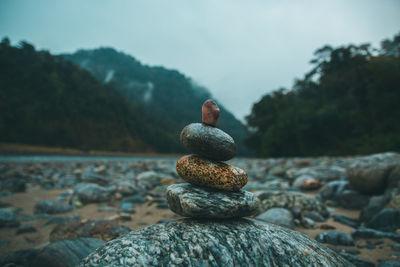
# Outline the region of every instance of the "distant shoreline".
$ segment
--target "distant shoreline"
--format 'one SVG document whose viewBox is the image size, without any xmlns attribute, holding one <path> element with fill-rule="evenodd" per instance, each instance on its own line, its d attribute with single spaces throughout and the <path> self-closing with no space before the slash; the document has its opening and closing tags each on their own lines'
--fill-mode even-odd
<svg viewBox="0 0 400 267">
<path fill-rule="evenodd" d="M 130 158 L 134 157 L 143 158 L 176 158 L 182 156 L 182 154 L 163 153 L 147 152 L 136 152 L 138 153 L 128 152 L 102 151 L 94 150 L 84 151 L 76 149 L 70 148 L 54 147 L 31 145 L 12 143 L 6 143 L 0 142 L 0 156 L 68 156 L 91 157 L 115 157 L 124 158 L 122 157 Z"/>
</svg>

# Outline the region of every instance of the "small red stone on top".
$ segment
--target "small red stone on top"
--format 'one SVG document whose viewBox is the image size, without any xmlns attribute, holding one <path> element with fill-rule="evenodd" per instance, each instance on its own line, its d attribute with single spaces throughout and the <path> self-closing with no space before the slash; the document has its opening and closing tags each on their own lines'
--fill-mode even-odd
<svg viewBox="0 0 400 267">
<path fill-rule="evenodd" d="M 213 100 L 209 99 L 203 103 L 202 110 L 202 122 L 205 124 L 210 125 L 215 127 L 217 125 L 219 118 L 220 114 L 220 110 L 218 106 Z"/>
</svg>

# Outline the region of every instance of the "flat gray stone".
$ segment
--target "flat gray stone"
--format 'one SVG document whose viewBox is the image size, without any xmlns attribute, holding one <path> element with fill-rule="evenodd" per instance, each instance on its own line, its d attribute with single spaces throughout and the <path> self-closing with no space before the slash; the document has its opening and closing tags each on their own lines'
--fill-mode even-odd
<svg viewBox="0 0 400 267">
<path fill-rule="evenodd" d="M 221 130 L 215 127 L 206 125 L 201 123 L 191 123 L 184 128 L 181 133 L 181 141 L 186 148 L 193 153 L 204 157 L 212 160 L 221 161 L 225 161 L 233 158 L 237 153 L 237 147 L 235 143 L 233 138 L 228 134 Z"/>
<path fill-rule="evenodd" d="M 140 230 L 130 232 L 122 237 L 108 242 L 81 261 L 80 266 L 333 266 L 337 267 L 346 266 L 354 266 L 338 254 L 303 234 L 286 228 L 249 219 L 245 219 L 218 221 L 212 221 L 189 219 L 181 219 L 153 225 Z"/>
<path fill-rule="evenodd" d="M 222 219 L 227 218 L 239 218 L 254 215 L 257 213 L 259 206 L 259 200 L 253 193 L 242 190 L 233 192 L 219 191 L 212 189 L 195 186 L 188 183 L 170 185 L 167 189 L 167 201 L 170 209 L 174 212 L 185 217 L 204 218 L 218 218 Z"/>
</svg>

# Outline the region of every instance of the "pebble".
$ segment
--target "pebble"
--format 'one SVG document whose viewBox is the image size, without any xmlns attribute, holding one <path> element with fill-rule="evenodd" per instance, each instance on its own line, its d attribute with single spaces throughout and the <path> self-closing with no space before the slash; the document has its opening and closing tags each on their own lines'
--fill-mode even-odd
<svg viewBox="0 0 400 267">
<path fill-rule="evenodd" d="M 331 216 L 333 219 L 333 220 L 345 225 L 349 226 L 353 228 L 357 228 L 359 224 L 357 220 L 353 219 L 350 218 L 344 215 L 338 214 L 334 214 Z"/>
<path fill-rule="evenodd" d="M 212 126 L 216 126 L 218 122 L 220 114 L 220 110 L 218 106 L 213 100 L 209 99 L 203 103 L 202 110 L 202 122 L 205 124 Z"/>
<path fill-rule="evenodd" d="M 315 239 L 319 242 L 324 243 L 326 243 L 334 245 L 353 246 L 355 245 L 353 238 L 349 235 L 345 233 L 340 231 L 332 230 L 333 231 L 322 232 L 318 233 Z"/>
<path fill-rule="evenodd" d="M 357 267 L 375 267 L 375 264 L 370 261 L 364 259 L 348 253 L 343 252 L 339 252 L 340 255 L 353 264 Z"/>
<path fill-rule="evenodd" d="M 223 131 L 215 127 L 210 126 L 200 123 L 191 123 L 185 127 L 182 131 L 180 136 L 182 144 L 190 151 L 195 154 L 197 154 L 206 158 L 218 161 L 225 161 L 233 158 L 237 153 L 237 147 L 232 137 Z"/>
<path fill-rule="evenodd" d="M 19 234 L 26 233 L 30 233 L 37 232 L 37 229 L 34 227 L 30 225 L 23 225 L 19 227 L 18 228 L 16 232 L 17 236 Z"/>
<path fill-rule="evenodd" d="M 167 189 L 167 201 L 170 209 L 174 212 L 185 217 L 206 218 L 208 219 L 213 218 L 237 218 L 254 215 L 257 213 L 259 205 L 259 199 L 252 193 L 242 190 L 235 192 L 218 191 L 211 189 L 194 186 L 187 183 L 180 184 L 170 185 Z"/>
<path fill-rule="evenodd" d="M 371 228 L 382 231 L 389 232 L 393 232 L 400 228 L 400 211 L 399 211 L 392 209 L 384 209 L 379 212 L 367 223 L 366 222 L 366 227 Z"/>
<path fill-rule="evenodd" d="M 56 214 L 68 212 L 74 210 L 75 207 L 72 205 L 66 204 L 60 201 L 56 200 L 45 200 L 37 203 L 34 207 L 34 214 Z"/>
<path fill-rule="evenodd" d="M 7 209 L 1 208 L 0 209 L 0 227 L 15 227 L 20 225 L 19 219 L 15 213 Z"/>
<path fill-rule="evenodd" d="M 247 182 L 248 179 L 247 174 L 244 170 L 224 163 L 211 161 L 195 155 L 187 155 L 189 156 L 184 156 L 178 160 L 176 167 L 178 174 L 186 181 L 195 185 L 224 190 L 227 191 L 236 191 L 243 187 Z"/>
<path fill-rule="evenodd" d="M 289 210 L 282 208 L 273 208 L 255 217 L 255 219 L 270 223 L 271 223 L 282 226 L 292 229 L 294 228 L 294 219 L 292 214 Z"/>
<path fill-rule="evenodd" d="M 74 189 L 74 195 L 76 195 L 82 203 L 89 203 L 104 202 L 110 200 L 113 193 L 115 189 L 115 187 L 106 187 L 100 186 L 96 184 L 86 183 L 82 183 L 77 185 Z"/>
<path fill-rule="evenodd" d="M 122 202 L 120 206 L 120 211 L 124 213 L 132 213 L 130 214 L 137 212 L 132 208 L 134 208 L 134 204 L 129 202 Z"/>
<path fill-rule="evenodd" d="M 365 239 L 374 238 L 388 238 L 393 240 L 397 242 L 400 242 L 400 234 L 393 233 L 389 232 L 385 232 L 372 229 L 368 228 L 359 228 L 354 230 L 353 230 L 351 234 L 353 238 L 357 239 L 362 238 L 367 238 Z"/>
</svg>

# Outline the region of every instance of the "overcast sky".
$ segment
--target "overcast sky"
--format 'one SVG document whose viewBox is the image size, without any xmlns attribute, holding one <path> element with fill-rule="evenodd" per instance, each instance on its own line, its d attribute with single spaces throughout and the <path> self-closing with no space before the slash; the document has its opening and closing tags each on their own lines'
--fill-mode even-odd
<svg viewBox="0 0 400 267">
<path fill-rule="evenodd" d="M 266 93 L 283 86 L 290 88 L 295 78 L 301 78 L 311 67 L 308 63 L 316 49 L 326 44 L 336 46 L 352 43 L 357 44 L 369 42 L 377 47 L 382 39 L 391 37 L 400 31 L 400 0 L 346 0 L 340 1 L 306 0 L 302 1 L 284 0 L 183 0 L 179 1 L 171 0 L 114 1 L 108 0 L 44 1 L 0 0 L 0 37 L 8 36 L 14 44 L 21 40 L 26 40 L 40 49 L 46 49 L 54 53 L 73 52 L 80 48 L 96 48 L 100 46 L 110 46 L 129 54 L 146 64 L 176 69 L 208 88 L 215 97 L 217 101 L 229 109 L 241 120 L 250 113 L 252 104 L 257 101 Z"/>
</svg>

